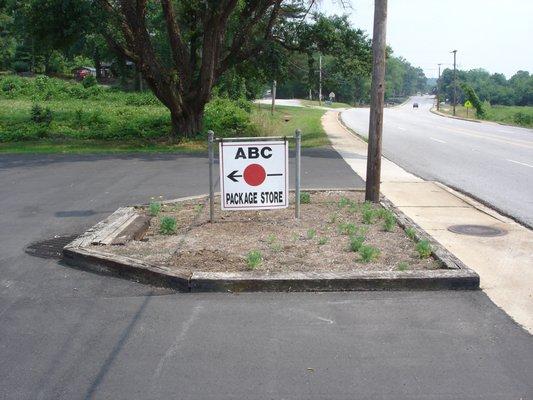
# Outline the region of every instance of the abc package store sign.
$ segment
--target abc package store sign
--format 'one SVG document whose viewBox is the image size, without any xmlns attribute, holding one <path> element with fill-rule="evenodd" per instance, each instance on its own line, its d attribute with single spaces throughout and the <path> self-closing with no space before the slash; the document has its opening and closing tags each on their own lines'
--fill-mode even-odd
<svg viewBox="0 0 533 400">
<path fill-rule="evenodd" d="M 220 160 L 221 206 L 223 210 L 271 209 L 288 207 L 288 148 L 287 141 L 252 141 L 248 142 L 220 142 Z"/>
</svg>

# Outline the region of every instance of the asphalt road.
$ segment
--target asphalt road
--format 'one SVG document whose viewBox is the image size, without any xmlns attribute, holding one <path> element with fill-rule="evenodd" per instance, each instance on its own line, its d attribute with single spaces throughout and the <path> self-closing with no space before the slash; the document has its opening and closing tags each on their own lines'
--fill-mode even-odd
<svg viewBox="0 0 533 400">
<path fill-rule="evenodd" d="M 411 172 L 425 179 L 439 181 L 476 197 L 531 227 L 533 226 L 533 130 L 490 123 L 477 123 L 438 116 L 429 111 L 433 103 L 433 98 L 429 96 L 412 97 L 409 102 L 402 106 L 385 110 L 384 118 L 383 153 L 387 158 Z M 342 113 L 342 119 L 350 127 L 360 134 L 367 136 L 369 109 L 349 109 Z M 419 109 L 412 108 L 413 102 L 419 102 Z"/>
<path fill-rule="evenodd" d="M 490 302 L 484 292 L 404 292 L 225 294 L 183 294 L 70 268 L 53 259 L 36 258 L 25 254 L 24 248 L 32 242 L 60 235 L 80 233 L 122 205 L 148 201 L 150 196 L 176 197 L 206 192 L 206 157 L 165 155 L 119 156 L 0 156 L 0 399 L 181 399 L 428 399 L 533 399 L 533 338 Z M 322 186 L 355 186 L 363 184 L 332 149 L 306 151 L 302 161 L 305 187 Z"/>
</svg>

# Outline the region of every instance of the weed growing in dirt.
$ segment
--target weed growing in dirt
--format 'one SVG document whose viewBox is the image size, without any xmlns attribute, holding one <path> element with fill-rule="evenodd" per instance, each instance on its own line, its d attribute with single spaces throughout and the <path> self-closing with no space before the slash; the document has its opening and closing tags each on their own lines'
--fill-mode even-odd
<svg viewBox="0 0 533 400">
<path fill-rule="evenodd" d="M 303 204 L 309 204 L 311 201 L 311 197 L 309 192 L 301 192 L 300 195 L 300 203 Z"/>
<path fill-rule="evenodd" d="M 164 216 L 161 218 L 160 225 L 160 233 L 166 235 L 170 235 L 176 233 L 177 227 L 177 222 L 175 218 L 168 216 Z"/>
<path fill-rule="evenodd" d="M 314 229 L 309 229 L 307 232 L 307 239 L 311 240 L 312 239 L 316 236 L 316 230 Z"/>
<path fill-rule="evenodd" d="M 396 225 L 396 217 L 391 211 L 387 210 L 383 213 L 384 225 L 384 230 L 388 232 L 394 231 L 393 230 Z"/>
<path fill-rule="evenodd" d="M 373 261 L 379 257 L 380 253 L 379 249 L 369 245 L 362 245 L 359 250 L 359 254 L 361 255 L 361 260 L 366 263 L 369 262 Z"/>
<path fill-rule="evenodd" d="M 409 269 L 409 264 L 406 262 L 400 262 L 397 267 L 398 270 L 401 271 L 407 271 L 405 270 Z"/>
<path fill-rule="evenodd" d="M 261 264 L 263 259 L 262 254 L 261 252 L 257 250 L 253 250 L 248 253 L 246 258 L 247 268 L 251 270 L 255 269 L 256 268 Z"/>
<path fill-rule="evenodd" d="M 416 244 L 416 250 L 418 253 L 420 258 L 427 258 L 431 255 L 432 251 L 431 245 L 430 245 L 429 241 L 425 240 L 422 240 Z"/>
<path fill-rule="evenodd" d="M 405 229 L 405 232 L 408 238 L 414 241 L 416 240 L 416 233 L 415 229 L 409 227 Z"/>
<path fill-rule="evenodd" d="M 328 242 L 328 239 L 324 237 L 320 238 L 319 237 L 318 244 L 319 246 L 324 245 Z"/>
<path fill-rule="evenodd" d="M 342 208 L 351 204 L 351 201 L 347 198 L 342 196 L 338 203 L 339 208 Z"/>
<path fill-rule="evenodd" d="M 337 215 L 338 214 L 334 213 L 330 216 L 330 218 L 329 222 L 332 224 L 336 223 L 337 219 Z"/>
<path fill-rule="evenodd" d="M 161 209 L 161 203 L 157 202 L 151 202 L 149 206 L 149 211 L 150 215 L 154 217 L 158 215 L 160 213 Z"/>
<path fill-rule="evenodd" d="M 272 244 L 276 242 L 277 241 L 277 237 L 273 234 L 269 234 L 267 237 L 267 240 L 268 244 Z"/>
<path fill-rule="evenodd" d="M 194 206 L 194 210 L 197 214 L 201 212 L 203 210 L 204 206 L 204 204 L 198 204 Z"/>
<path fill-rule="evenodd" d="M 343 223 L 339 225 L 339 232 L 344 235 L 354 236 L 357 232 L 357 228 L 355 224 L 351 223 Z"/>
<path fill-rule="evenodd" d="M 354 236 L 350 237 L 349 249 L 354 252 L 356 252 L 360 250 L 363 245 L 366 238 L 364 237 L 366 236 L 359 235 L 358 236 Z"/>
</svg>

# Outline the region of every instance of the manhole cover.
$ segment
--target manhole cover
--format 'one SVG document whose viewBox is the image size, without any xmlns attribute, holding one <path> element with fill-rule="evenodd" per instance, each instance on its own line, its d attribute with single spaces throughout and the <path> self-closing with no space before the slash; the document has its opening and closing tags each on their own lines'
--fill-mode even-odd
<svg viewBox="0 0 533 400">
<path fill-rule="evenodd" d="M 487 237 L 500 236 L 505 235 L 507 232 L 504 230 L 489 226 L 481 225 L 455 225 L 448 227 L 449 231 L 459 234 L 475 236 Z"/>
<path fill-rule="evenodd" d="M 26 247 L 25 252 L 30 255 L 37 257 L 51 259 L 58 259 L 62 257 L 62 248 L 75 239 L 78 235 L 73 235 L 65 236 L 57 235 L 52 238 L 42 241 L 35 242 Z"/>
</svg>

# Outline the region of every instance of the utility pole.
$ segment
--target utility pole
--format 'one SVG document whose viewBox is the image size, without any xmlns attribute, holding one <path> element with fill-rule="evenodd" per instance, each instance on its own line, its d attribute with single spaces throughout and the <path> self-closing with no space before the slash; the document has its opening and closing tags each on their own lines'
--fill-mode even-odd
<svg viewBox="0 0 533 400">
<path fill-rule="evenodd" d="M 438 63 L 438 72 L 437 89 L 437 110 L 441 109 L 440 108 L 440 85 L 441 67 L 442 63 Z"/>
<path fill-rule="evenodd" d="M 277 83 L 276 80 L 273 80 L 271 93 L 272 97 L 271 111 L 271 115 L 273 115 L 275 110 L 275 106 L 276 92 Z"/>
<path fill-rule="evenodd" d="M 319 55 L 319 105 L 321 105 L 322 97 L 322 57 L 320 53 Z"/>
<path fill-rule="evenodd" d="M 454 54 L 454 62 L 453 81 L 454 81 L 453 88 L 453 114 L 455 117 L 456 113 L 456 104 L 457 96 L 456 92 L 457 90 L 456 71 L 456 56 L 457 50 L 452 50 L 454 51 L 450 52 Z"/>
<path fill-rule="evenodd" d="M 373 37 L 372 41 L 373 61 L 371 92 L 371 100 L 367 165 L 365 200 L 379 203 L 381 162 L 382 135 L 383 127 L 383 115 L 385 84 L 386 42 L 387 0 L 375 0 L 374 14 Z"/>
</svg>

